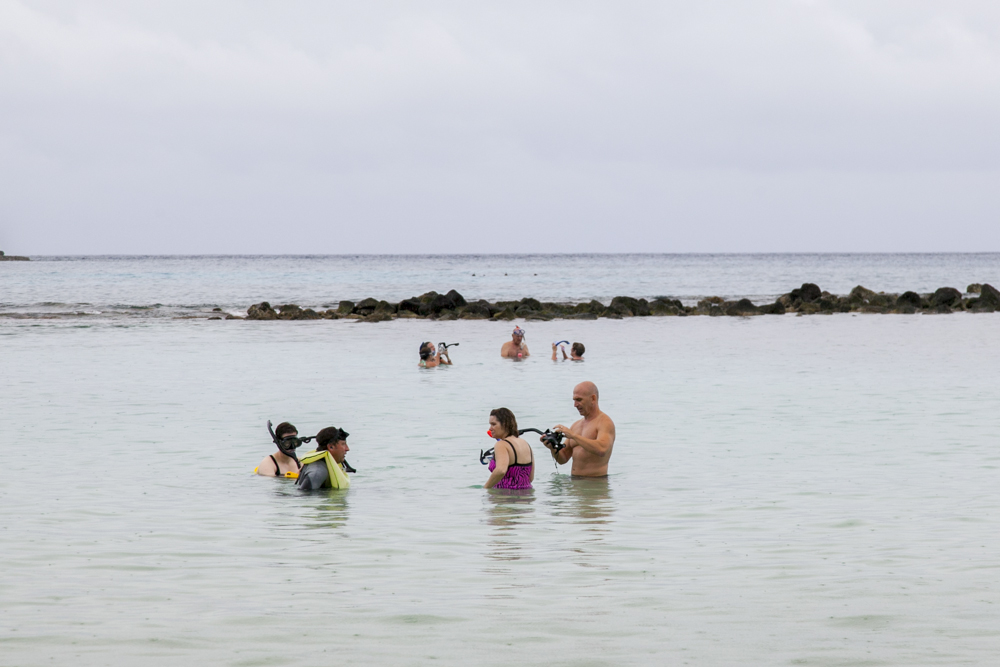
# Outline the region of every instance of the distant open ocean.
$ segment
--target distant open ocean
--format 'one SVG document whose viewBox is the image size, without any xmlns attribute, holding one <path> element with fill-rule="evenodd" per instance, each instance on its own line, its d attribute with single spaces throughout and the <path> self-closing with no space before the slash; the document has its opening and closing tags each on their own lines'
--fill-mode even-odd
<svg viewBox="0 0 1000 667">
<path fill-rule="evenodd" d="M 691 255 L 300 257 L 57 257 L 0 263 L 0 509 L 0 665 L 475 665 L 892 665 L 996 665 L 1000 642 L 1000 314 L 664 317 L 524 322 L 401 320 L 208 321 L 214 306 L 238 314 L 259 300 L 319 307 L 370 296 L 392 300 L 455 288 L 468 298 L 570 301 L 668 295 L 691 301 L 710 295 L 768 300 L 808 281 L 837 294 L 856 286 L 898 292 L 987 282 L 1000 287 L 1000 254 L 926 255 Z M 571 390 L 581 380 L 593 380 L 619 434 L 606 480 L 575 480 L 532 438 L 537 464 L 534 492 L 516 497 L 480 488 L 488 473 L 479 460 L 491 408 L 509 406 L 522 429 L 575 421 Z M 264 426 L 268 420 L 293 422 L 306 436 L 332 424 L 351 432 L 349 462 L 358 469 L 349 491 L 302 494 L 289 482 L 250 474 L 273 448 Z M 417 369 L 417 347 L 423 340 L 455 342 L 452 367 Z M 521 363 L 498 357 L 513 324 L 522 324 L 533 355 Z M 561 339 L 586 343 L 585 363 L 552 362 L 549 345 Z"/>
<path fill-rule="evenodd" d="M 619 255 L 245 256 L 150 257 L 36 257 L 30 262 L 0 263 L 0 314 L 30 314 L 42 316 L 148 318 L 193 315 L 217 307 L 241 315 L 249 305 L 262 301 L 329 307 L 344 299 L 356 301 L 368 297 L 397 301 L 429 291 L 457 290 L 468 299 L 518 299 L 529 296 L 545 301 L 608 301 L 619 295 L 639 297 L 671 296 L 692 303 L 706 296 L 743 297 L 766 302 L 808 281 L 834 294 L 846 294 L 858 283 L 872 290 L 931 292 L 944 285 L 964 290 L 969 283 L 1000 284 L 1000 253 L 930 254 Z"/>
</svg>

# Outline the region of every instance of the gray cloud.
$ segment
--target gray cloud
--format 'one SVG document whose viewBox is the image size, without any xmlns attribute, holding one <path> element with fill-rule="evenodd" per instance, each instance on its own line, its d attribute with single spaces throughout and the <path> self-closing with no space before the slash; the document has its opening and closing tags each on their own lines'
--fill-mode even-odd
<svg viewBox="0 0 1000 667">
<path fill-rule="evenodd" d="M 0 247 L 12 252 L 355 252 L 1000 250 L 1000 149 L 1000 6 L 986 2 L 771 2 L 495 3 L 193 3 L 31 2 L 0 0 Z"/>
</svg>

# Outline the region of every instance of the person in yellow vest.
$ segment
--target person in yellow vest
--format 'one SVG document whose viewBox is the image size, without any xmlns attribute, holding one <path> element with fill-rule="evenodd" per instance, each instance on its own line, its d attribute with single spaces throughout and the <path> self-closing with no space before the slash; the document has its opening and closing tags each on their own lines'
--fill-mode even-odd
<svg viewBox="0 0 1000 667">
<path fill-rule="evenodd" d="M 309 490 L 325 488 L 346 489 L 350 484 L 346 471 L 354 472 L 345 461 L 346 454 L 350 449 L 346 440 L 349 434 L 342 429 L 332 426 L 320 430 L 315 437 L 318 449 L 301 457 L 300 461 L 302 465 L 296 483 L 302 490 Z"/>
</svg>

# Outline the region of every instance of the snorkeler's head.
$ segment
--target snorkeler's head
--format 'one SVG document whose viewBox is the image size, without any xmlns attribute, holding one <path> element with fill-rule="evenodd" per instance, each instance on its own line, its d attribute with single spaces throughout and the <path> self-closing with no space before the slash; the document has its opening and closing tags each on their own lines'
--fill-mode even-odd
<svg viewBox="0 0 1000 667">
<path fill-rule="evenodd" d="M 423 343 L 422 343 L 419 349 L 419 353 L 420 359 L 426 361 L 433 355 L 434 347 L 433 343 L 428 341 Z"/>
<path fill-rule="evenodd" d="M 280 440 L 290 435 L 294 436 L 298 433 L 296 427 L 290 423 L 286 422 L 282 422 L 275 428 L 275 437 Z"/>
<path fill-rule="evenodd" d="M 525 330 L 519 327 L 515 327 L 512 333 L 512 338 L 515 342 L 520 343 L 525 337 Z"/>
<path fill-rule="evenodd" d="M 507 408 L 502 407 L 490 411 L 490 425 L 493 437 L 499 436 L 498 430 L 503 432 L 502 437 L 517 436 L 518 430 L 516 418 L 512 411 Z"/>
<path fill-rule="evenodd" d="M 585 351 L 585 347 L 582 343 L 574 342 L 571 347 L 571 350 L 574 355 L 578 357 L 582 357 Z"/>
<path fill-rule="evenodd" d="M 333 457 L 338 463 L 342 463 L 349 449 L 346 440 L 349 434 L 342 429 L 333 426 L 322 429 L 316 434 L 317 447 L 317 451 L 329 451 Z"/>
</svg>

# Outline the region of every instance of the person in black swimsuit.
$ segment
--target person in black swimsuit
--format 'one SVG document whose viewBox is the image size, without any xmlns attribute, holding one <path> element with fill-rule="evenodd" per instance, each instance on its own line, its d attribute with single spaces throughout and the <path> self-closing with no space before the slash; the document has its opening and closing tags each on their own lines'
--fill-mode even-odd
<svg viewBox="0 0 1000 667">
<path fill-rule="evenodd" d="M 302 466 L 297 459 L 285 453 L 279 445 L 278 451 L 264 458 L 255 470 L 256 474 L 263 476 L 283 477 L 289 472 L 298 473 Z M 296 427 L 288 422 L 283 422 L 277 426 L 274 433 L 275 439 L 279 441 L 289 438 L 296 438 L 298 434 Z M 290 452 L 294 453 L 294 448 L 290 448 Z"/>
</svg>

